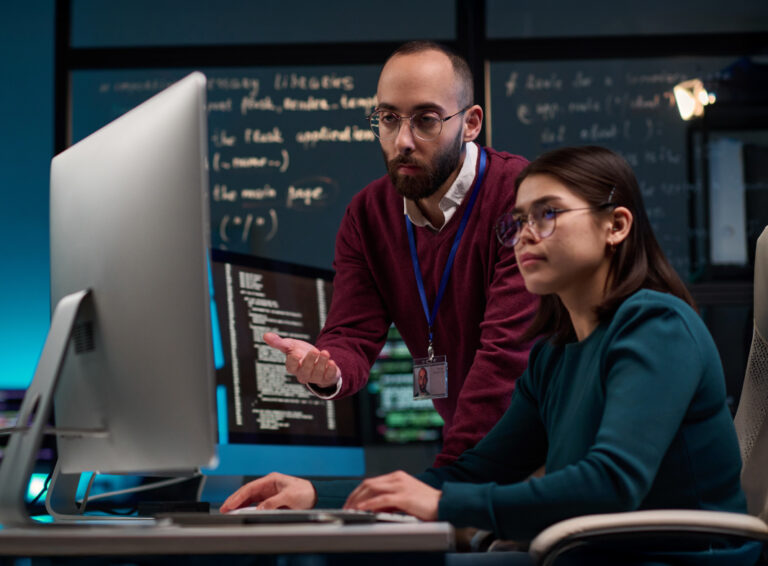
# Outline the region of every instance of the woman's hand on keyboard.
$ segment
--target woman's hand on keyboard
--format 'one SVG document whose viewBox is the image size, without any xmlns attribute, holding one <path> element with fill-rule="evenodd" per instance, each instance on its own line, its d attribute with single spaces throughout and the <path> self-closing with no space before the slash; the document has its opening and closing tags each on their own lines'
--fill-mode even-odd
<svg viewBox="0 0 768 566">
<path fill-rule="evenodd" d="M 297 509 L 312 509 L 318 498 L 310 481 L 278 473 L 271 473 L 266 476 L 250 482 L 239 489 L 227 498 L 220 508 L 220 512 L 225 513 L 240 508 L 250 506 L 257 506 L 261 509 L 276 509 L 280 508 Z"/>
<path fill-rule="evenodd" d="M 344 505 L 344 509 L 357 509 L 377 512 L 390 511 L 401 511 L 426 521 L 437 520 L 438 506 L 442 492 L 418 480 L 412 476 L 402 471 L 392 473 L 364 480 L 350 495 Z"/>
</svg>

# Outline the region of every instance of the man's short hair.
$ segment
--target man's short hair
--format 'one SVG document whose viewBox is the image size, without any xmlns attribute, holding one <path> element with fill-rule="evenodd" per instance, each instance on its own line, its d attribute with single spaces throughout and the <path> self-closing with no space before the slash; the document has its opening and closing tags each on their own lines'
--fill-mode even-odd
<svg viewBox="0 0 768 566">
<path fill-rule="evenodd" d="M 460 87 L 458 104 L 462 107 L 469 106 L 474 103 L 474 82 L 471 70 L 466 60 L 447 46 L 432 41 L 424 40 L 416 40 L 405 43 L 396 49 L 389 57 L 385 63 L 389 61 L 396 56 L 414 54 L 429 51 L 437 51 L 447 56 L 451 62 L 455 75 Z"/>
</svg>

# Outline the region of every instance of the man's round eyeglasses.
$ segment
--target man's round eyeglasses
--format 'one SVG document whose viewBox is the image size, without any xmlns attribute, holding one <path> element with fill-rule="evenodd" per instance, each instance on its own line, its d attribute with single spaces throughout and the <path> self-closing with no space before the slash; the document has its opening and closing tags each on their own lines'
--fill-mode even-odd
<svg viewBox="0 0 768 566">
<path fill-rule="evenodd" d="M 421 140 L 428 141 L 436 139 L 441 133 L 444 122 L 467 111 L 472 106 L 470 105 L 449 116 L 444 118 L 437 112 L 433 110 L 427 110 L 419 111 L 407 116 L 398 114 L 389 110 L 376 110 L 367 116 L 370 127 L 376 137 L 383 140 L 390 139 L 397 136 L 402 121 L 407 119 L 413 135 Z"/>
<path fill-rule="evenodd" d="M 529 228 L 538 239 L 545 239 L 552 235 L 555 230 L 557 216 L 563 213 L 581 210 L 588 210 L 597 211 L 617 206 L 615 203 L 607 202 L 600 205 L 567 209 L 559 209 L 546 204 L 534 204 L 529 210 L 527 214 L 516 212 L 508 212 L 501 216 L 496 223 L 496 234 L 500 243 L 507 247 L 513 247 L 520 241 L 524 225 L 528 224 Z"/>
</svg>

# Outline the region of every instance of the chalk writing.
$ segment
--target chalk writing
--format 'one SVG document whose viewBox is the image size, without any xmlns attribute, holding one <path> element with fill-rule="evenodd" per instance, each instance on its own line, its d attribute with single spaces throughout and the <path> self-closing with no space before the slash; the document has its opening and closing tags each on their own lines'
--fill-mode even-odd
<svg viewBox="0 0 768 566">
<path fill-rule="evenodd" d="M 289 97 L 283 98 L 282 105 L 285 110 L 292 111 L 316 111 L 320 110 L 327 111 L 338 109 L 336 105 L 331 105 L 326 98 L 317 98 L 313 96 L 310 96 L 305 99 L 297 99 Z"/>
<path fill-rule="evenodd" d="M 560 107 L 558 103 L 549 103 L 545 102 L 543 103 L 537 103 L 535 106 L 535 112 L 542 120 L 546 121 L 555 119 L 560 111 Z"/>
<path fill-rule="evenodd" d="M 543 128 L 541 135 L 541 140 L 542 144 L 548 144 L 563 143 L 566 138 L 566 126 L 562 124 L 558 126 L 556 130 L 552 130 L 548 127 Z"/>
<path fill-rule="evenodd" d="M 372 110 L 377 104 L 376 96 L 360 97 L 350 97 L 345 94 L 342 94 L 339 99 L 339 106 L 343 109 L 353 109 L 360 108 L 366 110 Z"/>
<path fill-rule="evenodd" d="M 276 106 L 272 100 L 271 96 L 266 96 L 259 99 L 253 96 L 245 96 L 241 98 L 240 110 L 242 115 L 247 115 L 249 111 L 259 110 L 263 110 L 277 112 L 281 112 L 282 108 Z"/>
<path fill-rule="evenodd" d="M 586 88 L 591 86 L 593 82 L 593 78 L 584 74 L 581 70 L 579 70 L 571 82 L 572 88 Z"/>
<path fill-rule="evenodd" d="M 662 98 L 660 94 L 656 93 L 649 98 L 645 98 L 644 96 L 639 94 L 634 97 L 630 101 L 629 105 L 631 109 L 635 110 L 640 109 L 656 109 L 662 103 Z"/>
<path fill-rule="evenodd" d="M 328 75 L 304 75 L 296 73 L 275 73 L 274 80 L 274 89 L 278 91 L 287 89 L 296 90 L 340 90 L 349 91 L 354 89 L 355 85 L 354 77 L 350 75 L 342 76 L 337 76 L 333 73 Z"/>
<path fill-rule="evenodd" d="M 590 97 L 586 98 L 588 99 L 576 101 L 570 101 L 568 104 L 567 109 L 569 113 L 584 113 L 593 112 L 597 113 L 601 112 L 602 106 L 600 102 Z"/>
<path fill-rule="evenodd" d="M 532 113 L 528 104 L 520 104 L 517 108 L 516 114 L 519 121 L 527 125 L 533 123 Z"/>
<path fill-rule="evenodd" d="M 378 143 L 365 118 L 377 103 L 375 93 L 379 69 L 378 64 L 342 67 L 224 68 L 206 70 L 210 190 L 211 244 L 215 247 L 327 268 L 331 265 L 336 229 L 347 203 L 366 184 L 383 173 Z M 184 76 L 182 72 L 155 70 L 125 70 L 78 74 L 77 98 L 83 106 L 77 108 L 76 117 L 98 113 L 107 122 Z M 313 212 L 320 209 L 324 211 L 315 217 Z M 83 98 L 86 85 L 89 99 Z"/>
<path fill-rule="evenodd" d="M 263 131 L 259 129 L 245 128 L 243 134 L 244 140 L 246 144 L 253 143 L 277 143 L 281 144 L 285 143 L 282 132 L 279 127 L 275 127 L 269 131 Z"/>
<path fill-rule="evenodd" d="M 236 137 L 227 134 L 226 130 L 216 130 L 211 137 L 214 147 L 231 147 L 235 145 L 236 141 Z"/>
<path fill-rule="evenodd" d="M 296 135 L 296 141 L 303 145 L 305 148 L 314 146 L 319 142 L 374 142 L 376 139 L 372 131 L 367 128 L 364 129 L 356 126 L 346 126 L 342 129 L 334 129 L 324 126 L 316 130 L 299 131 Z"/>
<path fill-rule="evenodd" d="M 546 77 L 542 76 L 537 76 L 534 74 L 529 74 L 526 79 L 525 84 L 526 90 L 538 91 L 543 90 L 562 90 L 563 86 L 563 80 L 555 73 L 550 74 L 552 75 Z"/>
<path fill-rule="evenodd" d="M 713 59 L 710 63 L 680 59 L 581 60 L 490 63 L 490 114 L 494 147 L 534 158 L 542 152 L 557 146 L 594 144 L 607 146 L 622 155 L 636 172 L 647 210 L 658 239 L 674 266 L 685 279 L 690 266 L 689 201 L 701 189 L 688 181 L 687 136 L 686 127 L 677 110 L 673 90 L 677 83 L 692 77 L 712 76 L 715 69 L 726 67 L 727 61 Z"/>
<path fill-rule="evenodd" d="M 585 128 L 580 129 L 579 134 L 580 140 L 587 142 L 592 142 L 596 143 L 608 141 L 616 138 L 618 134 L 618 128 L 616 123 L 612 123 L 607 125 L 602 125 L 597 123 L 593 123 Z"/>
<path fill-rule="evenodd" d="M 217 172 L 223 170 L 274 168 L 284 173 L 288 169 L 290 160 L 287 150 L 281 149 L 281 158 L 271 158 L 267 156 L 234 156 L 228 161 L 222 159 L 220 152 L 214 152 L 213 161 L 213 170 Z"/>
<path fill-rule="evenodd" d="M 312 203 L 322 201 L 325 197 L 324 189 L 322 186 L 308 187 L 295 187 L 291 184 L 288 188 L 288 194 L 286 200 L 286 206 L 289 208 L 293 207 L 296 201 L 303 202 L 305 206 L 310 206 Z"/>
<path fill-rule="evenodd" d="M 109 91 L 121 93 L 128 93 L 147 92 L 153 94 L 169 86 L 173 83 L 173 81 L 165 80 L 149 80 L 134 81 L 122 81 L 110 85 L 108 84 L 101 85 L 104 93 Z"/>
<path fill-rule="evenodd" d="M 686 74 L 678 72 L 671 72 L 663 71 L 655 73 L 645 74 L 626 73 L 626 83 L 631 86 L 641 84 L 664 84 L 673 86 L 680 82 L 689 78 Z"/>
<path fill-rule="evenodd" d="M 209 113 L 214 112 L 232 112 L 232 99 L 228 98 L 224 100 L 214 101 L 209 101 L 207 104 L 207 110 Z"/>
<path fill-rule="evenodd" d="M 233 241 L 248 242 L 252 236 L 252 232 L 258 232 L 268 242 L 274 238 L 278 229 L 278 218 L 276 210 L 272 208 L 264 215 L 256 215 L 251 213 L 244 215 L 224 215 L 219 222 L 218 236 L 225 245 Z"/>
<path fill-rule="evenodd" d="M 267 184 L 262 187 L 254 188 L 244 188 L 240 191 L 240 195 L 243 200 L 258 201 L 274 200 L 277 196 L 277 192 L 275 188 L 268 184 Z"/>
<path fill-rule="evenodd" d="M 260 87 L 260 79 L 255 77 L 218 77 L 209 75 L 207 83 L 208 90 L 212 91 L 221 90 L 225 91 L 234 90 L 246 90 L 250 96 L 254 97 L 258 95 Z"/>
<path fill-rule="evenodd" d="M 233 202 L 237 200 L 237 191 L 228 189 L 227 185 L 223 184 L 215 184 L 213 188 L 213 197 L 215 201 L 224 201 Z"/>
<path fill-rule="evenodd" d="M 508 79 L 505 84 L 506 90 L 506 96 L 512 96 L 515 92 L 517 87 L 517 83 L 518 73 L 516 72 L 511 72 Z"/>
</svg>

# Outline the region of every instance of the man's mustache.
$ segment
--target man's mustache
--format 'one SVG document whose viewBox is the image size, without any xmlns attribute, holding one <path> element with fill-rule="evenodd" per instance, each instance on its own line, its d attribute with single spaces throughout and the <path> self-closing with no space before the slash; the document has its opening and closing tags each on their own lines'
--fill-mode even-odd
<svg viewBox="0 0 768 566">
<path fill-rule="evenodd" d="M 415 165 L 424 168 L 423 164 L 417 160 L 406 156 L 398 156 L 389 161 L 390 168 L 393 168 L 402 165 Z"/>
</svg>

